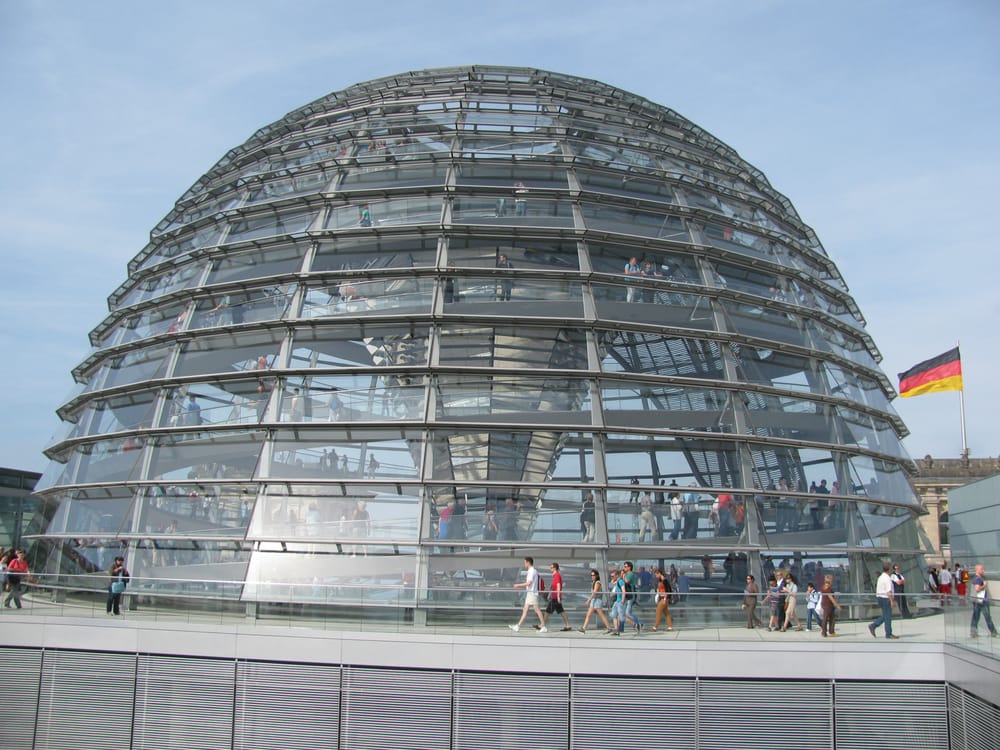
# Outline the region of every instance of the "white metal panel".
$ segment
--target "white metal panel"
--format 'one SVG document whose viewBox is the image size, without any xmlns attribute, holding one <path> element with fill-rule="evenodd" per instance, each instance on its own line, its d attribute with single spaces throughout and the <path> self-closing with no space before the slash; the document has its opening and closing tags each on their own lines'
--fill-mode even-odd
<svg viewBox="0 0 1000 750">
<path fill-rule="evenodd" d="M 949 718 L 951 750 L 1000 750 L 1000 708 L 950 684 L 947 689 L 949 709 Z"/>
<path fill-rule="evenodd" d="M 563 750 L 569 749 L 569 680 L 567 676 L 489 673 L 460 673 L 455 674 L 455 733 L 453 750 Z"/>
<path fill-rule="evenodd" d="M 282 750 L 335 750 L 339 747 L 340 715 L 340 666 L 287 663 L 242 661 L 237 663 L 235 729 L 233 746 L 235 750 L 271 750 L 279 739 Z"/>
<path fill-rule="evenodd" d="M 830 681 L 746 680 L 698 680 L 699 749 L 728 750 L 733 747 L 748 750 L 772 750 L 776 748 L 794 748 L 798 750 L 833 750 L 833 693 Z"/>
<path fill-rule="evenodd" d="M 135 717 L 133 735 L 133 750 L 232 750 L 235 678 L 235 664 L 233 660 L 163 656 L 139 654 L 137 671 Z"/>
<path fill-rule="evenodd" d="M 42 660 L 41 651 L 33 649 L 0 648 L 0 672 L 3 682 L 3 707 L 0 716 L 0 747 L 4 750 L 31 750 L 33 745 L 39 690 L 39 676 Z"/>
<path fill-rule="evenodd" d="M 693 679 L 573 676 L 571 680 L 571 745 L 574 750 L 603 750 L 609 747 L 626 747 L 630 750 L 697 750 L 697 682 Z"/>
<path fill-rule="evenodd" d="M 949 745 L 948 732 L 947 700 L 944 683 L 889 682 L 875 681 L 853 682 L 835 683 L 836 750 L 871 750 L 874 746 L 882 750 L 947 750 Z"/>
<path fill-rule="evenodd" d="M 100 748 L 104 750 L 129 750 L 131 743 L 136 667 L 136 654 L 50 650 L 44 652 L 36 734 L 36 746 L 48 750 L 78 750 L 82 748 Z"/>
<path fill-rule="evenodd" d="M 449 749 L 451 736 L 452 706 L 452 674 L 447 671 L 366 668 L 344 666 L 342 680 L 341 747 L 351 750 L 423 750 L 431 748 Z"/>
</svg>

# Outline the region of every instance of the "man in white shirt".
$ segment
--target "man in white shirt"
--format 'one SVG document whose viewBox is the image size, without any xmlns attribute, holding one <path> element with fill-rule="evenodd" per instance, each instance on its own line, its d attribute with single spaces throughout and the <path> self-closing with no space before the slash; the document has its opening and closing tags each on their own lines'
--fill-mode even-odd
<svg viewBox="0 0 1000 750">
<path fill-rule="evenodd" d="M 891 567 L 890 563 L 884 563 L 882 573 L 877 580 L 876 587 L 876 596 L 881 612 L 880 616 L 867 627 L 872 637 L 876 637 L 875 630 L 884 623 L 885 629 L 885 638 L 890 639 L 899 639 L 892 632 L 893 583 L 890 575 Z"/>
<path fill-rule="evenodd" d="M 533 609 L 537 615 L 540 623 L 539 632 L 543 633 L 547 632 L 543 615 L 539 605 L 539 576 L 537 570 L 533 567 L 533 557 L 525 557 L 523 565 L 526 571 L 526 581 L 514 584 L 514 588 L 526 588 L 526 595 L 521 616 L 517 624 L 508 626 L 513 632 L 518 632 L 528 616 L 529 609 Z"/>
<path fill-rule="evenodd" d="M 946 564 L 942 566 L 939 575 L 939 588 L 943 605 L 950 604 L 950 600 L 952 592 L 952 586 L 953 578 Z"/>
</svg>

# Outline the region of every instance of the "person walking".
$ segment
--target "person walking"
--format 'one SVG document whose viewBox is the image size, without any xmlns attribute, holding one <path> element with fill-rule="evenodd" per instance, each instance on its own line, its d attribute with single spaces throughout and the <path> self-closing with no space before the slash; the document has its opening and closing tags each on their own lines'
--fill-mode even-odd
<svg viewBox="0 0 1000 750">
<path fill-rule="evenodd" d="M 892 632 L 893 585 L 890 575 L 891 567 L 890 563 L 883 563 L 883 571 L 876 583 L 876 597 L 881 611 L 879 617 L 867 626 L 872 638 L 876 637 L 876 629 L 884 625 L 886 639 L 899 639 Z"/>
<path fill-rule="evenodd" d="M 17 609 L 22 609 L 22 603 L 21 598 L 23 591 L 23 579 L 30 573 L 24 549 L 18 549 L 14 557 L 9 563 L 7 567 L 7 579 L 8 593 L 4 603 L 4 607 L 9 608 L 13 600 Z"/>
<path fill-rule="evenodd" d="M 568 618 L 565 612 L 562 601 L 563 589 L 563 580 L 558 563 L 553 562 L 550 564 L 551 580 L 551 585 L 546 608 L 543 614 L 543 626 L 547 625 L 547 621 L 550 615 L 557 612 L 562 618 L 564 622 L 563 632 L 573 631 Z"/>
<path fill-rule="evenodd" d="M 974 638 L 978 637 L 978 627 L 980 618 L 983 617 L 992 638 L 998 637 L 998 633 L 991 616 L 988 586 L 984 574 L 984 567 L 981 563 L 974 566 L 975 573 L 970 579 L 973 598 L 973 610 L 970 628 L 970 637 Z"/>
<path fill-rule="evenodd" d="M 622 578 L 626 584 L 625 605 L 625 619 L 630 620 L 635 624 L 635 631 L 637 635 L 641 633 L 643 624 L 634 611 L 638 596 L 639 586 L 638 588 L 639 581 L 632 562 L 628 561 L 623 563 L 623 569 Z M 625 622 L 623 620 L 619 622 L 619 633 L 624 629 Z"/>
<path fill-rule="evenodd" d="M 656 568 L 655 575 L 657 580 L 656 589 L 656 612 L 654 624 L 652 628 L 653 633 L 659 630 L 661 621 L 665 618 L 668 632 L 673 630 L 673 621 L 669 609 L 669 601 L 671 593 L 670 583 L 665 573 L 661 568 Z"/>
<path fill-rule="evenodd" d="M 513 588 L 523 588 L 527 590 L 521 616 L 517 624 L 508 626 L 513 632 L 519 632 L 520 628 L 524 623 L 528 615 L 529 610 L 533 610 L 536 614 L 540 623 L 539 632 L 543 633 L 547 632 L 543 615 L 539 605 L 539 575 L 533 564 L 533 558 L 529 556 L 523 559 L 523 566 L 526 571 L 526 580 L 515 584 Z"/>
<path fill-rule="evenodd" d="M 793 621 L 797 631 L 802 631 L 803 627 L 797 616 L 796 610 L 798 586 L 796 581 L 793 575 L 789 573 L 786 578 L 784 590 L 785 594 L 784 613 L 784 620 L 780 631 L 785 633 Z"/>
<path fill-rule="evenodd" d="M 826 574 L 823 579 L 823 584 L 821 588 L 821 601 L 818 609 L 821 611 L 821 633 L 822 637 L 839 637 L 835 631 L 836 613 L 840 612 L 842 608 L 837 601 L 834 593 L 833 584 L 833 576 L 830 574 Z"/>
<path fill-rule="evenodd" d="M 130 577 L 124 563 L 124 557 L 120 556 L 116 556 L 109 570 L 110 581 L 108 589 L 107 608 L 107 613 L 117 616 L 121 614 L 120 607 L 123 594 Z"/>
<path fill-rule="evenodd" d="M 913 617 L 908 607 L 907 598 L 905 594 L 905 584 L 906 580 L 902 573 L 898 564 L 894 564 L 892 572 L 890 576 L 893 586 L 894 597 L 898 600 L 900 613 L 904 619 L 912 619 Z"/>
<path fill-rule="evenodd" d="M 820 609 L 821 593 L 817 590 L 812 582 L 807 583 L 806 598 L 807 612 L 806 627 L 806 631 L 812 631 L 812 623 L 814 619 L 819 623 L 821 620 L 821 611 Z"/>
<path fill-rule="evenodd" d="M 611 626 L 603 609 L 603 596 L 602 585 L 599 573 L 595 570 L 591 570 L 590 573 L 592 584 L 590 595 L 585 603 L 587 611 L 582 627 L 580 628 L 580 632 L 586 634 L 591 617 L 596 613 L 605 626 L 606 632 L 611 633 Z"/>
</svg>

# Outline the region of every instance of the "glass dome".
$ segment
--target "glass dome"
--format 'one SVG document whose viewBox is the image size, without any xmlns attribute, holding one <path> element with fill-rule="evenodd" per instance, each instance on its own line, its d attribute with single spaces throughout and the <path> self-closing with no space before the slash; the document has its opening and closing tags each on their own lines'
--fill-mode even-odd
<svg viewBox="0 0 1000 750">
<path fill-rule="evenodd" d="M 297 109 L 228 153 L 183 195 L 128 266 L 128 277 L 109 297 L 109 315 L 90 333 L 93 350 L 73 373 L 81 388 L 59 409 L 66 435 L 46 451 L 52 462 L 40 485 L 49 523 L 35 538 L 49 574 L 97 573 L 125 549 L 134 578 L 161 592 L 180 580 L 205 580 L 208 595 L 250 602 L 279 599 L 284 586 L 309 601 L 433 608 L 503 596 L 524 555 L 561 561 L 566 579 L 617 560 L 703 565 L 710 585 L 736 587 L 741 567 L 758 572 L 781 558 L 839 569 L 859 589 L 880 555 L 913 556 L 920 552 L 901 421 L 889 404 L 895 394 L 839 270 L 785 197 L 729 147 L 669 109 L 602 83 L 539 70 L 478 66 L 407 73 L 354 86 Z"/>
</svg>

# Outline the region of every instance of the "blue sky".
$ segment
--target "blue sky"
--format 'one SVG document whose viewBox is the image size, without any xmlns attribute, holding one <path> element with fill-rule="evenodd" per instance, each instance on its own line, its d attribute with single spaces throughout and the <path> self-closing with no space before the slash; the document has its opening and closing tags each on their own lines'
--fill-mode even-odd
<svg viewBox="0 0 1000 750">
<path fill-rule="evenodd" d="M 0 6 L 0 245 L 0 343 L 7 359 L 0 371 L 0 392 L 5 393 L 0 465 L 41 471 L 46 463 L 41 451 L 60 427 L 54 411 L 74 387 L 70 372 L 88 350 L 87 333 L 106 315 L 106 298 L 126 277 L 126 265 L 179 196 L 224 154 L 265 124 L 322 95 L 368 79 L 414 69 L 479 63 L 538 67 L 604 81 L 670 107 L 728 143 L 786 194 L 840 267 L 884 357 L 883 369 L 891 376 L 962 341 L 969 447 L 974 458 L 1000 454 L 996 386 L 1000 360 L 994 328 L 1000 316 L 1000 264 L 995 221 L 1000 154 L 1000 4 L 991 0 L 821 3 L 798 0 L 720 1 L 480 3 L 213 2 L 135 3 L 6 0 Z M 894 402 L 912 434 L 904 441 L 912 456 L 957 456 L 961 448 L 958 393 L 942 393 Z"/>
</svg>

